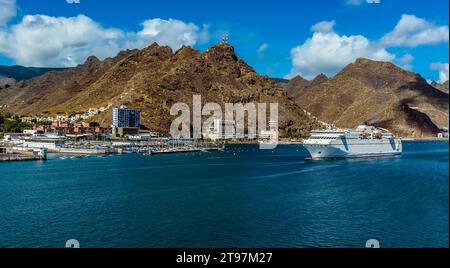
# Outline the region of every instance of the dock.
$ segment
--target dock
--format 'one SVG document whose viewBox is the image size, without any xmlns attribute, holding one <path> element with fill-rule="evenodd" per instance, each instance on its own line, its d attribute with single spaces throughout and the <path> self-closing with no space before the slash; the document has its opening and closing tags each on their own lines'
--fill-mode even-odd
<svg viewBox="0 0 450 268">
<path fill-rule="evenodd" d="M 55 152 L 62 154 L 70 154 L 89 155 L 101 155 L 114 154 L 118 151 L 111 148 L 104 148 L 106 149 L 98 148 L 60 148 Z"/>
<path fill-rule="evenodd" d="M 10 154 L 0 154 L 0 162 L 4 162 L 21 161 L 31 161 L 46 160 L 45 158 L 31 154 L 19 153 L 14 153 Z"/>
<path fill-rule="evenodd" d="M 46 160 L 47 158 L 48 150 L 46 149 L 27 149 L 21 148 L 21 150 L 16 150 L 15 148 L 11 147 L 0 147 L 0 162 L 22 161 L 27 161 Z"/>
<path fill-rule="evenodd" d="M 205 152 L 212 152 L 223 151 L 223 148 L 178 148 L 174 148 L 172 149 L 168 149 L 160 150 L 148 151 L 150 152 L 146 155 L 151 155 L 170 154 L 186 153 Z"/>
<path fill-rule="evenodd" d="M 211 152 L 224 150 L 224 144 L 213 142 L 190 139 L 180 139 L 161 138 L 153 140 L 143 141 L 117 140 L 107 141 L 66 141 L 63 143 L 50 142 L 41 140 L 39 143 L 32 143 L 21 141 L 15 143 L 9 142 L 0 145 L 0 161 L 18 161 L 45 160 L 48 153 L 64 154 L 71 155 L 98 155 L 121 154 L 143 154 L 148 155 L 171 154 L 176 154 L 202 152 Z"/>
</svg>

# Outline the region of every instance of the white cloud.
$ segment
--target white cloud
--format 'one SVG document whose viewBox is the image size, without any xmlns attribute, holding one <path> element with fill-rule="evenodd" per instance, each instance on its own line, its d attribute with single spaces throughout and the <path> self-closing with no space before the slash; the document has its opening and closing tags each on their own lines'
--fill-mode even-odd
<svg viewBox="0 0 450 268">
<path fill-rule="evenodd" d="M 256 51 L 258 56 L 260 57 L 264 57 L 264 54 L 267 49 L 270 46 L 266 43 L 263 43 Z"/>
<path fill-rule="evenodd" d="M 142 47 L 149 44 L 149 43 L 156 42 L 161 45 L 168 45 L 174 49 L 178 49 L 183 45 L 188 45 L 192 46 L 196 44 L 199 39 L 200 35 L 200 31 L 199 27 L 192 23 L 186 23 L 182 21 L 173 19 L 165 20 L 157 18 L 158 19 L 153 19 L 147 20 L 143 22 L 143 29 L 137 33 L 137 42 L 138 47 Z M 202 34 L 205 35 L 204 31 Z"/>
<path fill-rule="evenodd" d="M 67 0 L 65 1 L 69 4 L 79 4 L 80 2 L 80 0 Z"/>
<path fill-rule="evenodd" d="M 392 32 L 388 33 L 382 38 L 381 43 L 386 46 L 400 46 L 415 47 L 421 45 L 428 45 L 441 43 L 449 41 L 449 29 L 448 25 L 444 25 L 440 26 L 413 15 L 404 14 L 399 21 Z"/>
<path fill-rule="evenodd" d="M 411 71 L 413 68 L 412 63 L 414 59 L 414 57 L 410 54 L 405 54 L 403 57 L 396 59 L 396 63 L 401 67 L 404 69 Z"/>
<path fill-rule="evenodd" d="M 329 32 L 333 32 L 333 29 L 335 25 L 335 21 L 333 20 L 331 21 L 323 21 L 315 24 L 311 27 L 311 31 L 316 32 L 321 32 L 325 33 Z"/>
<path fill-rule="evenodd" d="M 312 78 L 318 74 L 324 73 L 331 77 L 339 70 L 359 57 L 364 57 L 375 60 L 393 61 L 403 68 L 409 70 L 413 70 L 412 62 L 415 58 L 410 54 L 405 54 L 401 59 L 388 52 L 386 48 L 395 47 L 413 47 L 421 45 L 435 44 L 449 41 L 449 30 L 448 26 L 437 25 L 412 15 L 402 15 L 394 29 L 378 41 L 372 41 L 361 35 L 340 35 L 334 31 L 335 21 L 322 21 L 312 26 L 313 36 L 300 45 L 291 50 L 292 67 L 290 72 L 286 77 L 292 77 L 298 74 L 306 78 Z M 364 1 L 350 0 L 346 3 L 355 5 Z"/>
<path fill-rule="evenodd" d="M 444 83 L 445 81 L 449 80 L 449 63 L 445 63 L 435 62 L 430 65 L 430 69 L 433 70 L 439 71 L 439 77 L 440 83 Z"/>
<path fill-rule="evenodd" d="M 209 29 L 210 29 L 210 25 L 208 24 L 203 24 L 203 27 L 201 31 L 199 32 L 198 41 L 200 44 L 204 44 L 208 42 L 211 38 L 211 35 Z"/>
<path fill-rule="evenodd" d="M 0 28 L 0 53 L 14 60 L 16 64 L 31 66 L 43 66 L 68 67 L 84 62 L 88 56 L 93 55 L 102 58 L 113 56 L 122 49 L 129 48 L 143 48 L 154 42 L 172 47 L 175 51 L 183 45 L 194 45 L 198 42 L 205 42 L 209 39 L 208 26 L 204 25 L 201 29 L 194 24 L 172 19 L 167 20 L 157 19 L 144 20 L 142 30 L 138 32 L 125 32 L 116 28 L 105 28 L 85 15 L 79 15 L 75 17 L 54 17 L 42 15 L 26 15 L 19 23 L 6 27 L 2 32 Z"/>
<path fill-rule="evenodd" d="M 0 0 L 0 26 L 5 25 L 8 21 L 11 18 L 15 16 L 16 16 L 16 0 Z"/>
<path fill-rule="evenodd" d="M 23 18 L 21 22 L 9 28 L 5 34 L 5 38 L 0 41 L 0 52 L 15 60 L 17 64 L 25 65 L 44 66 L 72 66 L 82 62 L 90 55 L 95 55 L 102 58 L 112 55 L 120 50 L 120 39 L 124 36 L 123 32 L 117 29 L 106 29 L 84 15 L 69 18 L 61 17 L 53 17 L 42 15 L 28 15 Z"/>
<path fill-rule="evenodd" d="M 310 80 L 320 73 L 324 73 L 328 76 L 333 76 L 345 66 L 360 57 L 369 58 L 375 60 L 383 60 L 388 61 L 392 60 L 396 57 L 389 53 L 382 47 L 378 46 L 362 35 L 341 36 L 335 32 L 314 32 L 313 36 L 301 45 L 291 49 L 292 66 L 290 73 L 285 77 L 290 78 L 298 74 Z"/>
</svg>

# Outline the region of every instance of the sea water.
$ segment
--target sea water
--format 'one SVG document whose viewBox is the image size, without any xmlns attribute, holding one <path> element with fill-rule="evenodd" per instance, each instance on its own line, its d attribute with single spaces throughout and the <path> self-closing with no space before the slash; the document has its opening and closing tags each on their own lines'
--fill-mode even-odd
<svg viewBox="0 0 450 268">
<path fill-rule="evenodd" d="M 404 154 L 397 157 L 330 160 L 309 160 L 307 152 L 301 145 L 280 145 L 274 150 L 259 150 L 257 145 L 230 145 L 222 152 L 148 156 L 134 154 L 128 155 L 93 156 L 74 159 L 52 154 L 48 161 L 0 163 L 0 247 L 64 247 L 67 239 L 77 239 L 82 247 L 300 247 L 364 247 L 367 239 L 377 239 L 382 247 L 449 247 L 449 151 L 447 142 L 404 142 Z"/>
</svg>

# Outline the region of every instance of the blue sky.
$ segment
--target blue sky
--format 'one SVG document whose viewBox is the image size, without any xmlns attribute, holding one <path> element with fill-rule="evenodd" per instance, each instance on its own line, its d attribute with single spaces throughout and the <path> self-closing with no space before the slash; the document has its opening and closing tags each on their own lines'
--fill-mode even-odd
<svg viewBox="0 0 450 268">
<path fill-rule="evenodd" d="M 368 4 L 366 0 L 270 1 L 204 1 L 200 1 L 84 0 L 71 4 L 62 0 L 0 0 L 0 5 L 15 2 L 16 15 L 0 13 L 0 64 L 16 64 L 46 66 L 69 66 L 82 62 L 86 55 L 94 54 L 101 58 L 114 55 L 117 51 L 126 47 L 143 47 L 154 41 L 164 42 L 176 49 L 182 42 L 202 50 L 218 42 L 222 33 L 227 32 L 230 36 L 230 43 L 235 46 L 237 53 L 260 73 L 276 77 L 291 77 L 298 74 L 311 79 L 320 72 L 332 75 L 359 56 L 382 60 L 390 60 L 403 67 L 422 74 L 425 78 L 435 80 L 448 78 L 448 16 L 449 4 L 447 0 L 422 1 L 392 0 L 382 0 L 377 4 Z M 32 15 L 25 24 L 24 17 L 28 15 Z M 161 25 L 161 20 L 166 26 L 159 28 L 154 25 Z M 396 33 L 393 29 L 402 22 Z M 78 32 L 79 36 L 73 36 L 70 32 Z M 180 35 L 187 37 L 178 41 Z M 328 22 L 312 27 L 319 22 Z M 46 15 L 37 19 L 36 15 Z"/>
</svg>

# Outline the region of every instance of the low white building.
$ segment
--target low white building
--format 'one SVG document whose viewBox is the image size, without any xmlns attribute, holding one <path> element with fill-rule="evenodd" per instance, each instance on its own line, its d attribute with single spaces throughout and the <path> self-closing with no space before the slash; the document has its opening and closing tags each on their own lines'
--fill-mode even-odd
<svg viewBox="0 0 450 268">
<path fill-rule="evenodd" d="M 227 120 L 215 119 L 210 127 L 204 131 L 203 136 L 204 138 L 214 140 L 222 140 L 235 139 L 236 137 L 235 122 L 231 120 Z"/>
<path fill-rule="evenodd" d="M 38 132 L 37 134 L 37 130 L 24 130 L 23 133 L 24 134 L 26 135 L 37 136 Z"/>
<path fill-rule="evenodd" d="M 12 140 L 12 142 L 15 146 L 30 149 L 36 149 L 45 148 L 51 151 L 56 151 L 63 145 L 64 145 L 67 140 L 67 138 L 63 136 L 64 137 L 58 136 L 38 136 L 36 137 L 23 137 L 19 139 L 15 140 Z"/>
<path fill-rule="evenodd" d="M 3 138 L 3 142 L 7 142 L 11 141 L 11 136 L 9 135 L 5 135 Z"/>
<path fill-rule="evenodd" d="M 265 141 L 269 140 L 274 141 L 278 141 L 279 134 L 278 127 L 278 122 L 276 121 L 270 121 L 269 124 L 269 130 L 261 130 L 259 134 L 259 139 Z"/>
<path fill-rule="evenodd" d="M 38 149 L 45 148 L 49 150 L 56 150 L 58 147 L 56 142 L 44 141 L 37 141 L 23 140 L 23 141 L 20 146 L 25 148 L 29 148 Z"/>
</svg>

